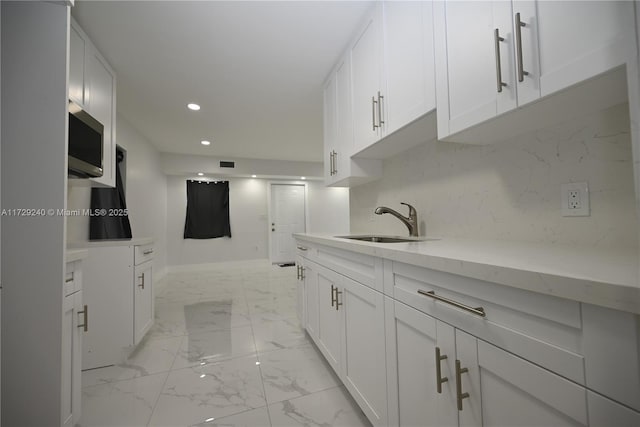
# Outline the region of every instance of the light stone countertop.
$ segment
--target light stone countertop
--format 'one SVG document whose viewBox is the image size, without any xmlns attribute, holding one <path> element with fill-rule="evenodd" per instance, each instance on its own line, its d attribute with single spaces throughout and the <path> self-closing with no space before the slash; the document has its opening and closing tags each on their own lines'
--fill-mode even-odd
<svg viewBox="0 0 640 427">
<path fill-rule="evenodd" d="M 77 261 L 86 258 L 88 255 L 88 251 L 85 249 L 70 249 L 72 250 L 67 249 L 65 255 L 65 260 L 67 263 Z"/>
<path fill-rule="evenodd" d="M 535 243 L 447 238 L 436 240 L 401 243 L 375 243 L 352 240 L 319 234 L 293 234 L 296 239 L 441 271 L 531 291 L 640 314 L 640 293 L 638 253 L 632 250 L 607 250 L 576 246 L 539 244 Z"/>
<path fill-rule="evenodd" d="M 68 249 L 86 249 L 96 247 L 130 246 L 153 244 L 153 238 L 149 237 L 144 237 L 142 238 L 123 239 L 109 240 L 89 241 L 83 242 L 70 242 L 66 245 Z"/>
</svg>

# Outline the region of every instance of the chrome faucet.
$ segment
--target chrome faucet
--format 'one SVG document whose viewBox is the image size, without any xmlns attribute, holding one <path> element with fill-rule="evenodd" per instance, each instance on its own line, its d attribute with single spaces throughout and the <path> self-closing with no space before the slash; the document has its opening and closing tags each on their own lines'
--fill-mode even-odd
<svg viewBox="0 0 640 427">
<path fill-rule="evenodd" d="M 390 208 L 383 206 L 377 207 L 374 212 L 378 215 L 388 213 L 394 216 L 399 219 L 402 223 L 406 225 L 409 231 L 410 236 L 414 237 L 418 237 L 418 228 L 417 213 L 414 207 L 406 203 L 401 202 L 401 204 L 409 207 L 409 216 L 405 217 L 396 211 Z"/>
</svg>

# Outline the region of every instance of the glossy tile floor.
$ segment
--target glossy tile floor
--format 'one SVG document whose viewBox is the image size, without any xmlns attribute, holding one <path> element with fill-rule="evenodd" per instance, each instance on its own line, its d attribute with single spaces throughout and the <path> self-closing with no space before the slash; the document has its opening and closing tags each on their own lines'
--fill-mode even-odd
<svg viewBox="0 0 640 427">
<path fill-rule="evenodd" d="M 81 426 L 370 426 L 368 422 L 302 329 L 296 315 L 296 286 L 295 267 L 282 268 L 263 261 L 231 263 L 205 271 L 170 274 L 156 296 L 156 320 L 153 328 L 126 362 L 120 365 L 83 372 Z"/>
</svg>

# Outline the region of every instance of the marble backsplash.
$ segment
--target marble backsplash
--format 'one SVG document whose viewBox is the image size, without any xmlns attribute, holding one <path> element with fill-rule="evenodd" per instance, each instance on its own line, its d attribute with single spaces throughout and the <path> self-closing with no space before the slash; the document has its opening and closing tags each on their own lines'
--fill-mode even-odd
<svg viewBox="0 0 640 427">
<path fill-rule="evenodd" d="M 538 242 L 543 243 L 597 246 L 603 248 L 624 248 L 637 249 L 638 241 L 628 103 L 556 126 L 527 134 L 499 144 L 476 146 L 434 141 L 428 142 L 384 161 L 382 179 L 350 189 L 350 217 L 352 233 L 407 234 L 407 228 L 390 215 L 377 216 L 373 213 L 376 206 L 385 205 L 406 214 L 408 209 L 399 202 L 411 203 L 417 209 L 421 235 Z M 588 217 L 562 217 L 560 188 L 562 183 L 587 181 L 589 185 L 591 213 Z"/>
</svg>

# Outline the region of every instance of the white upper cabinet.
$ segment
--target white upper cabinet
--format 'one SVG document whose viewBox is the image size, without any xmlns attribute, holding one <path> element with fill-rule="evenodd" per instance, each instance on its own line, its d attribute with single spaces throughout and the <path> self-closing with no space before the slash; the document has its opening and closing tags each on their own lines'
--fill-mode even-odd
<svg viewBox="0 0 640 427">
<path fill-rule="evenodd" d="M 114 71 L 95 47 L 76 21 L 72 19 L 70 31 L 69 80 L 69 98 L 81 106 L 92 116 L 104 126 L 103 167 L 103 176 L 91 179 L 93 186 L 104 187 L 115 187 L 116 147 L 116 76 Z"/>
<path fill-rule="evenodd" d="M 352 46 L 350 52 L 352 64 L 352 89 L 354 136 L 355 147 L 357 151 L 370 145 L 379 139 L 382 134 L 381 127 L 385 125 L 382 116 L 382 103 L 386 94 L 382 87 L 382 59 L 383 51 L 382 28 L 382 6 L 378 3 L 365 21 Z"/>
<path fill-rule="evenodd" d="M 413 140 L 408 142 L 391 140 L 384 144 L 398 147 L 364 151 L 380 140 L 390 135 L 431 111 L 435 109 L 433 30 L 432 2 L 388 1 L 376 4 L 371 14 L 367 17 L 351 47 L 354 142 L 356 155 L 363 157 L 382 158 L 429 139 L 430 135 L 412 136 Z"/>
<path fill-rule="evenodd" d="M 566 96 L 565 100 L 554 99 L 555 112 L 544 117 L 544 109 L 523 111 L 529 114 L 523 118 L 512 115 L 502 128 L 494 123 L 490 133 L 480 133 L 462 139 L 450 136 L 558 92 L 619 67 L 635 57 L 633 2 L 597 1 L 515 1 L 443 1 L 434 3 L 434 14 L 438 125 L 438 138 L 471 143 L 487 143 L 525 131 L 536 125 L 540 126 L 551 120 L 568 120 L 573 111 L 595 111 L 619 100 L 611 100 L 613 95 L 602 98 L 595 91 L 588 106 L 583 105 L 585 96 Z M 607 90 L 614 95 L 620 92 L 615 90 Z M 591 86 L 580 90 L 596 90 Z M 493 141 L 482 140 L 488 135 Z"/>
<path fill-rule="evenodd" d="M 432 2 L 392 1 L 383 3 L 384 17 L 384 75 L 386 79 L 386 102 L 382 102 L 385 125 L 382 129 L 385 135 L 390 134 L 427 113 L 435 108 L 435 79 L 432 23 L 433 22 Z"/>
<path fill-rule="evenodd" d="M 331 74 L 324 87 L 324 136 L 325 158 L 325 183 L 330 186 L 345 186 L 363 183 L 378 178 L 381 174 L 381 163 L 375 160 L 363 159 L 352 159 L 351 156 L 354 151 L 354 143 L 351 94 L 351 60 L 349 55 L 344 55 Z"/>
<path fill-rule="evenodd" d="M 540 63 L 540 84 L 541 96 L 544 96 L 622 65 L 635 55 L 635 39 L 634 3 L 629 1 L 536 1 L 538 18 L 537 23 L 537 37 L 539 41 Z M 514 5 L 514 12 L 518 12 L 517 1 Z"/>
<path fill-rule="evenodd" d="M 85 73 L 85 56 L 86 44 L 85 39 L 76 26 L 72 25 L 70 29 L 69 80 L 69 98 L 78 104 L 84 107 Z"/>
<path fill-rule="evenodd" d="M 115 152 L 116 148 L 115 135 L 116 110 L 115 97 L 116 84 L 115 81 L 115 74 L 111 68 L 104 59 L 97 51 L 93 50 L 88 58 L 87 67 L 89 76 L 88 83 L 88 90 L 85 90 L 85 97 L 89 98 L 86 103 L 86 107 L 92 116 L 104 125 L 103 146 L 103 176 L 98 178 L 94 178 L 93 181 L 104 186 L 115 186 L 115 169 L 116 165 Z"/>
</svg>

